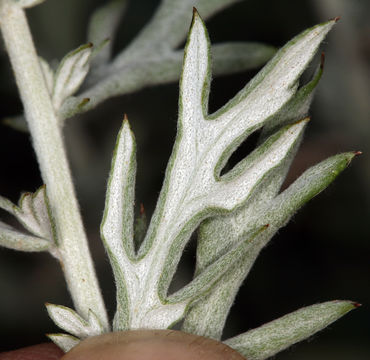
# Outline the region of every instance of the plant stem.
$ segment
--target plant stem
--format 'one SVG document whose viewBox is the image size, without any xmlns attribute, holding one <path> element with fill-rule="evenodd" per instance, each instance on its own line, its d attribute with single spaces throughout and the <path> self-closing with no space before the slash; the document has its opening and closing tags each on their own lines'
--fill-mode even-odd
<svg viewBox="0 0 370 360">
<path fill-rule="evenodd" d="M 105 308 L 95 273 L 75 194 L 62 136 L 62 132 L 59 126 L 44 79 L 24 11 L 14 0 L 0 0 L 0 25 L 23 103 L 25 114 L 33 141 L 33 145 L 37 156 L 43 180 L 46 184 L 49 201 L 55 223 L 58 253 L 70 292 L 77 311 L 86 319 L 90 308 L 98 316 L 104 327 L 108 329 L 108 322 Z"/>
</svg>

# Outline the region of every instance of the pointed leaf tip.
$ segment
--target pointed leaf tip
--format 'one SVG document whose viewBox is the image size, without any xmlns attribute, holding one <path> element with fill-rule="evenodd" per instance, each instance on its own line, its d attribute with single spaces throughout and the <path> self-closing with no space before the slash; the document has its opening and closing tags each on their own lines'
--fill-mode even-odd
<svg viewBox="0 0 370 360">
<path fill-rule="evenodd" d="M 90 102 L 90 98 L 83 98 L 79 104 L 78 103 L 78 108 L 80 109 L 86 105 L 86 104 Z"/>
<path fill-rule="evenodd" d="M 355 157 L 362 155 L 362 152 L 360 151 L 351 151 L 353 152 L 349 152 L 344 155 L 347 155 L 347 167 L 350 164 Z"/>
<path fill-rule="evenodd" d="M 190 28 L 193 24 L 194 26 L 194 22 L 198 20 L 199 20 L 203 23 L 204 22 L 196 7 L 193 7 L 193 14 Z"/>
<path fill-rule="evenodd" d="M 308 123 L 310 120 L 311 122 L 311 116 L 308 116 L 295 122 L 290 126 L 292 126 L 297 125 L 301 123 L 303 124 L 301 125 L 304 125 Z"/>
</svg>

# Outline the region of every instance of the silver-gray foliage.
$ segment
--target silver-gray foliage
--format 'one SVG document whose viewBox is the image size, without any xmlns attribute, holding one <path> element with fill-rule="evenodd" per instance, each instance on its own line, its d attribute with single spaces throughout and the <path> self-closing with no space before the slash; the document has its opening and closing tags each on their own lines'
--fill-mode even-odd
<svg viewBox="0 0 370 360">
<path fill-rule="evenodd" d="M 147 231 L 140 242 L 135 241 L 134 213 L 136 165 L 136 143 L 127 118 L 123 122 L 114 150 L 101 229 L 101 236 L 112 266 L 117 290 L 117 307 L 112 326 L 114 331 L 137 329 L 167 329 L 183 319 L 183 331 L 220 340 L 226 319 L 238 290 L 261 250 L 278 230 L 308 201 L 326 188 L 358 153 L 351 152 L 335 155 L 308 169 L 284 191 L 280 189 L 301 141 L 304 130 L 309 121 L 308 112 L 314 91 L 322 74 L 323 61 L 308 83 L 299 88 L 300 77 L 311 61 L 322 41 L 335 23 L 335 19 L 315 26 L 303 32 L 287 43 L 237 95 L 214 113 L 209 113 L 208 106 L 211 77 L 211 51 L 216 52 L 214 68 L 220 73 L 229 72 L 229 67 L 234 61 L 237 69 L 252 65 L 257 66 L 271 54 L 271 50 L 258 44 L 223 44 L 211 47 L 206 28 L 195 8 L 185 49 L 181 76 L 177 135 L 157 204 Z M 51 152 L 61 165 L 65 155 L 61 135 L 61 123 L 67 116 L 92 107 L 107 97 L 135 90 L 147 85 L 176 80 L 180 67 L 180 52 L 175 49 L 183 38 L 185 28 L 177 26 L 188 13 L 189 5 L 196 3 L 207 17 L 236 1 L 180 0 L 163 0 L 153 18 L 126 50 L 112 60 L 110 46 L 106 38 L 113 34 L 127 1 L 115 0 L 93 14 L 88 35 L 99 44 L 100 53 L 87 44 L 66 55 L 55 72 L 44 60 L 36 57 L 31 40 L 23 49 L 17 34 L 30 38 L 22 7 L 35 6 L 40 0 L 3 0 L 0 4 L 0 17 L 11 13 L 2 23 L 4 37 L 13 62 L 32 135 L 46 184 L 34 194 L 23 194 L 17 206 L 0 196 L 0 207 L 15 217 L 25 229 L 21 231 L 0 222 L 0 244 L 11 249 L 27 251 L 48 251 L 62 262 L 76 311 L 59 305 L 47 304 L 48 313 L 57 325 L 68 334 L 49 334 L 50 338 L 66 352 L 85 338 L 110 331 L 105 309 L 96 288 L 95 276 L 88 259 L 88 249 L 84 244 L 84 235 L 70 179 L 57 172 L 69 174 L 67 163 L 63 161 L 63 167 L 55 169 L 46 152 Z M 224 342 L 252 360 L 265 359 L 324 328 L 357 305 L 349 301 L 333 301 L 306 307 Z M 170 295 L 169 288 L 184 249 L 192 234 L 199 227 L 195 277 L 183 288 Z M 261 129 L 260 139 L 256 149 L 230 170 L 224 171 L 230 156 L 249 135 Z M 36 80 L 30 81 L 24 74 L 23 68 L 26 64 Z M 86 77 L 86 87 L 78 97 L 73 95 L 83 84 Z M 51 144 L 43 134 L 46 130 L 54 138 Z M 35 94 L 35 85 L 42 95 Z M 75 214 L 69 219 L 71 208 Z"/>
</svg>

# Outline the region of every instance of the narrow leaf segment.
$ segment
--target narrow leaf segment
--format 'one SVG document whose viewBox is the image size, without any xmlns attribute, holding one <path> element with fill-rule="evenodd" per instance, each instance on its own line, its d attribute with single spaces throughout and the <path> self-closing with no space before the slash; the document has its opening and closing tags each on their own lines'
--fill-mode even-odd
<svg viewBox="0 0 370 360">
<path fill-rule="evenodd" d="M 284 316 L 267 324 L 225 341 L 226 344 L 239 352 L 249 360 L 263 360 L 275 355 L 279 352 L 292 345 L 309 337 L 315 333 L 323 329 L 344 315 L 358 306 L 358 304 L 348 301 L 332 301 L 306 307 Z"/>
<path fill-rule="evenodd" d="M 133 276 L 132 265 L 132 260 L 134 257 L 134 244 L 133 240 L 134 232 L 133 228 L 134 220 L 134 200 L 135 186 L 136 164 L 135 140 L 130 128 L 127 118 L 126 117 L 118 136 L 116 145 L 113 156 L 111 171 L 108 182 L 105 207 L 101 228 L 101 236 L 109 257 L 114 273 L 117 290 L 117 311 L 115 317 L 115 329 L 125 330 L 127 326 L 128 318 L 126 281 L 135 281 L 130 277 Z"/>
</svg>

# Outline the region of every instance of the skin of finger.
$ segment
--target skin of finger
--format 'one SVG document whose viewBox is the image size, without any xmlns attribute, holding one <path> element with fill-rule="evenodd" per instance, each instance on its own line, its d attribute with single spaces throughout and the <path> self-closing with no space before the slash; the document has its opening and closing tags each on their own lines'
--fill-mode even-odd
<svg viewBox="0 0 370 360">
<path fill-rule="evenodd" d="M 135 331 L 117 332 L 89 338 L 83 341 L 64 356 L 61 360 L 150 360 L 247 360 L 237 352 L 224 344 L 214 340 L 173 330 L 139 330 Z"/>
<path fill-rule="evenodd" d="M 0 353 L 0 360 L 59 360 L 64 354 L 62 350 L 55 345 L 51 343 L 44 343 L 46 344 L 41 344 L 33 346 L 23 348 L 18 350 Z"/>
</svg>

